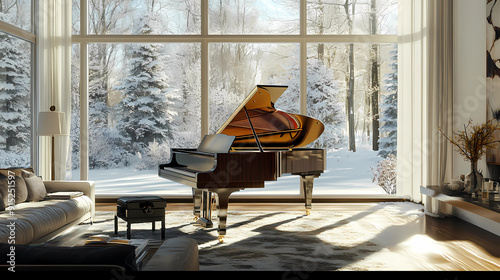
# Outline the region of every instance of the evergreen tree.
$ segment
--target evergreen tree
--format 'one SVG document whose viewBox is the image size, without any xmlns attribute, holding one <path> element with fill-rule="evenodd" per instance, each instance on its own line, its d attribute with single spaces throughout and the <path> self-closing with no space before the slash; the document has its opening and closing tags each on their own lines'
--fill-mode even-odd
<svg viewBox="0 0 500 280">
<path fill-rule="evenodd" d="M 112 81 L 116 79 L 117 59 L 117 54 L 119 50 L 119 45 L 115 44 L 89 44 L 88 48 L 89 56 L 89 81 L 88 85 L 89 89 L 89 136 L 90 142 L 89 165 L 91 169 L 100 168 L 114 167 L 118 164 L 124 163 L 128 152 L 123 145 L 123 138 L 117 131 L 113 121 L 114 115 L 112 95 Z M 123 20 L 131 10 L 131 5 L 130 1 L 115 0 L 89 1 L 89 25 L 90 33 L 100 34 L 109 34 L 121 29 Z M 128 26 L 135 26 L 129 23 Z"/>
<path fill-rule="evenodd" d="M 2 155 L 2 164 L 9 165 L 29 164 L 30 160 L 29 152 L 30 148 L 31 112 L 31 103 L 30 52 L 30 44 L 14 37 L 0 32 L 0 133 L 0 149 L 7 155 L 7 159 Z M 7 15 L 0 12 L 0 19 L 4 19 Z M 20 160 L 17 154 L 23 154 Z"/>
<path fill-rule="evenodd" d="M 379 140 L 379 155 L 385 158 L 391 154 L 397 155 L 397 117 L 398 83 L 397 49 L 391 52 L 392 56 L 389 66 L 393 71 L 385 76 L 386 88 L 389 93 L 384 96 L 380 107 L 381 111 L 381 116 L 380 121 L 381 125 L 380 130 L 381 137 Z"/>
<path fill-rule="evenodd" d="M 110 87 L 110 68 L 111 54 L 115 49 L 107 44 L 93 44 L 89 46 L 89 138 L 93 140 L 89 143 L 91 152 L 89 155 L 89 165 L 90 169 L 99 168 L 115 167 L 117 163 L 122 162 L 128 152 L 123 145 L 123 137 L 118 133 L 109 120 L 112 115 L 112 107 L 109 101 Z"/>
<path fill-rule="evenodd" d="M 307 97 L 307 115 L 314 117 L 322 121 L 325 126 L 325 130 L 319 140 L 315 142 L 315 147 L 329 149 L 327 150 L 338 149 L 344 147 L 347 139 L 344 135 L 342 130 L 345 126 L 345 111 L 344 104 L 339 99 L 339 90 L 337 84 L 335 83 L 332 71 L 326 67 L 322 61 L 315 59 L 308 59 L 308 73 L 307 82 L 308 86 Z"/>
<path fill-rule="evenodd" d="M 129 67 L 130 71 L 121 84 L 115 88 L 122 92 L 122 99 L 118 105 L 122 113 L 117 128 L 125 138 L 126 137 L 130 144 L 129 149 L 133 152 L 141 152 L 142 149 L 147 147 L 148 143 L 155 142 L 162 143 L 168 139 L 172 138 L 172 123 L 177 113 L 173 107 L 174 103 L 179 97 L 177 91 L 170 89 L 168 79 L 163 69 L 159 49 L 161 45 L 155 44 L 142 44 L 133 46 L 130 50 Z M 154 21 L 146 17 L 140 34 L 144 35 L 153 34 Z"/>
<path fill-rule="evenodd" d="M 339 89 L 334 79 L 332 71 L 326 67 L 322 61 L 315 59 L 308 59 L 307 96 L 307 115 L 321 121 L 325 126 L 325 130 L 321 136 L 314 142 L 309 145 L 319 148 L 334 149 L 338 149 L 345 146 L 347 140 L 343 132 L 345 125 L 345 111 L 343 102 L 339 101 Z M 288 85 L 288 89 L 284 95 L 276 102 L 275 107 L 287 112 L 295 112 L 298 110 L 297 106 L 300 102 L 299 88 L 299 78 L 300 72 L 297 65 L 293 65 L 290 71 L 285 71 L 280 75 L 271 79 L 271 84 L 281 84 Z"/>
</svg>

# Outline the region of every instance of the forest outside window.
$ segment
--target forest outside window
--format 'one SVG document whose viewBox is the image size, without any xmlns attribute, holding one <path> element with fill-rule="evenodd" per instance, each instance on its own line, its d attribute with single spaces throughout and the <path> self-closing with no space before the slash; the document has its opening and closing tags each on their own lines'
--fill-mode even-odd
<svg viewBox="0 0 500 280">
<path fill-rule="evenodd" d="M 308 147 L 326 148 L 328 157 L 327 170 L 315 183 L 314 194 L 380 194 L 391 193 L 376 184 L 377 173 L 390 171 L 390 163 L 382 164 L 391 154 L 396 155 L 397 117 L 397 1 L 367 0 L 314 0 L 310 1 L 238 0 L 182 0 L 174 1 L 128 0 L 73 0 L 73 18 L 75 50 L 85 45 L 88 52 L 88 103 L 89 117 L 89 131 L 74 130 L 74 134 L 89 133 L 89 150 L 89 179 L 97 181 L 97 193 L 149 192 L 190 195 L 190 188 L 157 177 L 157 164 L 168 162 L 170 148 L 195 148 L 200 141 L 202 132 L 214 133 L 256 84 L 280 84 L 289 86 L 283 97 L 274 104 L 276 108 L 292 113 L 305 114 L 321 120 L 326 126 L 325 133 Z M 299 180 L 281 177 L 277 182 L 269 182 L 264 189 L 249 190 L 240 193 L 281 193 L 298 194 Z M 73 101 L 80 95 L 78 83 L 82 56 L 76 50 L 73 57 L 75 74 Z M 73 143 L 72 160 L 73 178 L 78 179 L 79 160 L 78 137 L 72 134 Z M 88 4 L 87 34 L 81 34 L 80 6 L 83 2 Z M 73 109 L 75 122 L 79 113 Z"/>
</svg>

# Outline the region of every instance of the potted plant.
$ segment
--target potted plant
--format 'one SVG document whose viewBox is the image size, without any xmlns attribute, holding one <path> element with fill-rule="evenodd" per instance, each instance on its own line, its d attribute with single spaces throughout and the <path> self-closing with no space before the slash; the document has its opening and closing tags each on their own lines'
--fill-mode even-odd
<svg viewBox="0 0 500 280">
<path fill-rule="evenodd" d="M 481 159 L 487 148 L 495 148 L 496 144 L 500 141 L 496 140 L 493 134 L 495 130 L 500 129 L 499 124 L 493 124 L 492 120 L 488 120 L 486 123 L 479 125 L 472 125 L 472 120 L 468 120 L 470 121 L 464 126 L 464 130 L 453 133 L 454 137 L 452 139 L 446 135 L 440 130 L 440 131 L 448 141 L 457 147 L 457 151 L 464 157 L 466 161 L 470 161 L 471 165 L 471 171 L 465 178 L 465 189 L 470 195 L 481 188 L 483 177 L 477 168 L 477 162 Z"/>
</svg>

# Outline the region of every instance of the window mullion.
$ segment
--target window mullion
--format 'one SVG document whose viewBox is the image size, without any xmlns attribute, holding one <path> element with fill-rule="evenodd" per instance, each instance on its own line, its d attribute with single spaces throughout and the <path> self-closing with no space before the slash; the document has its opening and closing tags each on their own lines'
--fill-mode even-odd
<svg viewBox="0 0 500 280">
<path fill-rule="evenodd" d="M 397 35 L 303 35 L 214 35 L 85 35 L 73 35 L 72 39 L 74 43 L 164 43 L 179 43 L 200 42 L 205 40 L 211 43 L 297 43 L 305 41 L 309 43 L 397 43 L 398 39 Z"/>
<path fill-rule="evenodd" d="M 88 44 L 90 43 L 83 41 L 80 45 L 80 180 L 88 180 L 89 168 L 89 133 L 88 126 L 89 114 L 88 75 Z M 80 0 L 80 33 L 85 37 L 88 32 L 88 4 L 87 0 Z"/>
<path fill-rule="evenodd" d="M 201 121 L 200 125 L 201 129 L 201 134 L 200 139 L 209 132 L 209 70 L 209 61 L 208 42 L 205 38 L 201 42 L 201 99 L 201 113 Z M 208 35 L 208 1 L 201 1 L 201 37 L 206 38 Z"/>
<path fill-rule="evenodd" d="M 34 43 L 36 42 L 36 37 L 35 33 L 30 32 L 16 26 L 8 23 L 6 22 L 0 21 L 0 30 L 20 39 L 21 39 Z"/>
</svg>

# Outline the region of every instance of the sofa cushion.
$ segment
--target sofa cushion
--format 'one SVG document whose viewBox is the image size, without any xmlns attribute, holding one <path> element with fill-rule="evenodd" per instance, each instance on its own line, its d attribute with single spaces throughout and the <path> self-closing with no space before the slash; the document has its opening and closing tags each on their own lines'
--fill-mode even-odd
<svg viewBox="0 0 500 280">
<path fill-rule="evenodd" d="M 27 197 L 26 201 L 38 201 L 43 200 L 47 193 L 45 186 L 41 177 L 36 176 L 34 173 L 24 170 L 22 170 L 22 176 L 26 184 L 28 195 L 27 193 Z"/>
<path fill-rule="evenodd" d="M 32 242 L 58 229 L 66 224 L 66 220 L 65 213 L 57 209 L 54 209 L 54 207 L 45 206 L 41 207 L 33 208 L 28 211 L 16 209 L 15 212 L 15 217 L 19 220 L 26 221 L 32 226 L 33 230 L 33 238 Z M 24 203 L 20 205 L 33 204 L 31 203 Z"/>
<path fill-rule="evenodd" d="M 10 241 L 8 240 L 13 240 L 17 244 L 26 244 L 30 243 L 34 241 L 34 230 L 32 225 L 27 221 L 22 220 L 18 219 L 14 221 L 1 218 L 0 219 L 0 243 L 6 243 Z M 15 228 L 11 225 L 14 222 Z"/>
<path fill-rule="evenodd" d="M 81 246 L 69 247 L 43 246 L 15 245 L 15 265 L 106 265 L 115 265 L 120 266 L 129 271 L 136 271 L 137 267 L 135 263 L 135 246 L 129 245 L 105 246 Z M 0 245 L 0 262 L 3 264 L 8 263 L 10 250 L 12 245 L 4 243 Z"/>
<path fill-rule="evenodd" d="M 35 241 L 58 229 L 63 226 L 80 218 L 90 211 L 92 203 L 90 199 L 86 196 L 81 196 L 76 198 L 65 200 L 49 200 L 37 202 L 27 202 L 16 205 L 14 211 L 15 222 L 16 244 L 27 244 Z M 9 211 L 0 212 L 0 242 L 6 242 L 11 231 L 6 227 L 10 224 L 12 216 Z"/>
<path fill-rule="evenodd" d="M 66 200 L 52 200 L 44 202 L 46 203 L 50 203 L 50 207 L 54 207 L 58 208 L 64 212 L 66 219 L 66 223 L 69 223 L 81 217 L 86 213 L 90 212 L 92 206 L 92 202 L 89 197 L 85 196 L 81 196 Z"/>
</svg>

